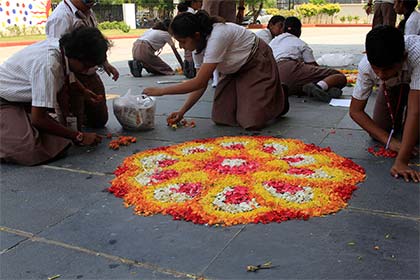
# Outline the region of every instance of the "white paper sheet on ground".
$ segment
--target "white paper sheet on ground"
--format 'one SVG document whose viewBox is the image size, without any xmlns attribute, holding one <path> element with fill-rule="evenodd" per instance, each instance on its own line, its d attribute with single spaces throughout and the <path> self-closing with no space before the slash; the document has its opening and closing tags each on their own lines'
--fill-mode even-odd
<svg viewBox="0 0 420 280">
<path fill-rule="evenodd" d="M 346 107 L 350 107 L 351 99 L 334 99 L 334 98 L 330 101 L 329 105 L 334 106 Z"/>
</svg>

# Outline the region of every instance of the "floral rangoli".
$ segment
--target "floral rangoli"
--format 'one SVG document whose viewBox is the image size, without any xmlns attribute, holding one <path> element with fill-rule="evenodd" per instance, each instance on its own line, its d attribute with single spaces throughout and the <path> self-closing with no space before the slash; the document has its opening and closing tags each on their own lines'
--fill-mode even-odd
<svg viewBox="0 0 420 280">
<path fill-rule="evenodd" d="M 225 137 L 192 141 L 176 145 L 148 150 L 129 156 L 117 169 L 109 191 L 115 195 L 124 199 L 126 206 L 132 206 L 138 215 L 169 214 L 175 218 L 201 224 L 230 226 L 235 224 L 281 222 L 291 219 L 307 219 L 312 216 L 320 216 L 336 212 L 345 207 L 358 183 L 364 180 L 365 174 L 364 169 L 353 162 L 332 152 L 329 148 L 321 148 L 298 140 L 269 137 Z"/>
</svg>

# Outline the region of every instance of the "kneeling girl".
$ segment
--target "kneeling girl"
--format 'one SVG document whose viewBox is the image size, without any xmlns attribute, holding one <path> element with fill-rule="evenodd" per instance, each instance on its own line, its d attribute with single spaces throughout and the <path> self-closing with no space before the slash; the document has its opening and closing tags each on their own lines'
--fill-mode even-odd
<svg viewBox="0 0 420 280">
<path fill-rule="evenodd" d="M 146 88 L 144 93 L 154 96 L 191 93 L 189 97 L 180 110 L 171 114 L 168 118 L 168 123 L 175 123 L 181 120 L 186 112 L 198 101 L 205 91 L 213 72 L 216 68 L 223 75 L 216 88 L 212 113 L 212 119 L 215 123 L 234 126 L 238 125 L 246 129 L 254 129 L 263 127 L 270 121 L 288 112 L 288 104 L 287 97 L 283 92 L 276 64 L 271 50 L 266 43 L 256 37 L 251 31 L 232 23 L 224 23 L 223 19 L 216 17 L 209 17 L 207 13 L 202 10 L 195 14 L 188 13 L 178 14 L 171 23 L 170 30 L 183 49 L 194 51 L 194 61 L 199 71 L 195 78 L 181 84 L 164 88 Z"/>
</svg>

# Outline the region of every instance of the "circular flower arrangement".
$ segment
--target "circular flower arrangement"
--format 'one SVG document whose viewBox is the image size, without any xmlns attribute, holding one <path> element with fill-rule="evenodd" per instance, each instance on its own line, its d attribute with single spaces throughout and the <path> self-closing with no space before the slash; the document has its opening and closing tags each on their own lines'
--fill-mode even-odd
<svg viewBox="0 0 420 280">
<path fill-rule="evenodd" d="M 124 198 L 126 206 L 134 206 L 135 212 L 140 215 L 169 214 L 176 218 L 201 224 L 230 226 L 235 224 L 280 222 L 291 219 L 306 219 L 312 216 L 319 216 L 335 212 L 346 206 L 357 183 L 363 181 L 365 174 L 364 169 L 353 162 L 334 153 L 329 149 L 306 144 L 298 140 L 267 137 L 227 137 L 199 140 L 145 151 L 126 158 L 124 162 L 115 172 L 116 177 L 108 190 L 116 196 Z"/>
</svg>

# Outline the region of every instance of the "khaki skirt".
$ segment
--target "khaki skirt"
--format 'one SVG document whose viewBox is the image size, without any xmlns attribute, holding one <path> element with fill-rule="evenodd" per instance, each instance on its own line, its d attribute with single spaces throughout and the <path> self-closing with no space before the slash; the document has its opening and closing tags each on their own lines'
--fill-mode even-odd
<svg viewBox="0 0 420 280">
<path fill-rule="evenodd" d="M 41 132 L 32 125 L 29 114 L 25 110 L 24 105 L 18 105 L 2 100 L 0 103 L 0 159 L 5 162 L 10 162 L 29 166 L 43 163 L 54 158 L 71 145 L 71 141 L 65 138 Z"/>
<path fill-rule="evenodd" d="M 331 75 L 340 74 L 338 70 L 331 69 L 308 64 L 305 64 L 304 62 L 293 60 L 284 60 L 277 62 L 278 70 L 282 80 L 282 83 L 288 87 L 288 95 L 296 95 L 300 96 L 303 95 L 302 88 L 305 84 L 310 83 L 315 83 Z"/>
<path fill-rule="evenodd" d="M 247 61 L 236 73 L 227 75 L 223 79 L 219 81 L 215 94 L 212 113 L 212 119 L 215 123 L 234 126 L 238 125 L 246 129 L 263 127 L 267 122 L 287 113 L 289 108 L 287 96 L 283 93 L 280 77 L 275 60 L 270 47 L 266 43 L 261 40 L 256 41 L 257 46 L 254 52 Z"/>
</svg>

